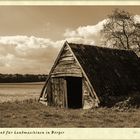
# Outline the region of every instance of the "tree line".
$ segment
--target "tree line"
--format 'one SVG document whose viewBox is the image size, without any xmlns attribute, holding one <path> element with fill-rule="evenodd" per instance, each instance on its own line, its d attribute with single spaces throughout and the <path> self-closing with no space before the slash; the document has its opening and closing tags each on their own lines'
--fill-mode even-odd
<svg viewBox="0 0 140 140">
<path fill-rule="evenodd" d="M 46 80 L 47 76 L 48 75 L 42 74 L 35 74 L 37 75 L 33 74 L 0 74 L 0 83 L 15 83 L 30 82 L 42 82 Z"/>
</svg>

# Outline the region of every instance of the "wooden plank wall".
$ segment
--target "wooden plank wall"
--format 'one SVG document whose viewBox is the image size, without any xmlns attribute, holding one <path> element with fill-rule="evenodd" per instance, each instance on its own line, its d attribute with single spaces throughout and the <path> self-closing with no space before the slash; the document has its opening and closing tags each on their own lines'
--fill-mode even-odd
<svg viewBox="0 0 140 140">
<path fill-rule="evenodd" d="M 54 106 L 65 107 L 67 108 L 67 95 L 66 91 L 67 93 L 66 80 L 63 78 L 66 76 L 71 76 L 82 77 L 82 73 L 80 68 L 67 46 L 66 46 L 63 51 L 58 62 L 56 66 L 51 74 L 51 80 L 52 86 L 51 84 L 52 89 L 53 101 L 52 101 Z"/>
<path fill-rule="evenodd" d="M 46 89 L 44 97 L 45 96 L 44 98 L 47 98 L 48 105 L 52 105 L 52 92 L 51 81 L 49 80 L 47 84 L 47 88 Z"/>
<path fill-rule="evenodd" d="M 66 46 L 63 51 L 61 56 L 60 57 L 60 58 L 55 68 L 54 69 L 53 73 L 52 71 L 52 76 L 73 76 L 82 77 L 82 73 L 80 68 L 76 61 L 75 60 L 67 46 Z"/>
<path fill-rule="evenodd" d="M 48 91 L 47 89 L 48 95 L 48 104 L 50 105 L 62 107 L 66 107 L 67 109 L 67 101 L 66 103 L 67 96 L 65 95 L 67 95 L 66 91 L 67 93 L 66 84 L 66 80 L 62 77 L 54 77 L 52 78 L 51 79 L 51 84 L 52 82 L 51 86 L 49 83 L 48 87 Z M 85 79 L 84 77 L 82 82 L 83 82 L 82 86 L 83 92 L 83 107 L 84 109 L 88 109 L 96 106 L 96 102 L 95 98 L 94 98 L 90 95 L 92 94 L 88 88 L 87 84 L 88 84 L 86 80 Z"/>
<path fill-rule="evenodd" d="M 51 78 L 51 81 L 52 85 L 51 83 L 52 91 L 50 94 L 52 94 L 52 101 L 54 106 L 64 107 L 65 102 L 64 104 L 64 98 L 65 92 L 64 94 L 65 90 L 64 92 L 64 85 L 65 87 L 64 82 L 64 78 L 59 78 L 55 77 L 57 78 Z"/>
<path fill-rule="evenodd" d="M 50 104 L 54 105 L 55 106 L 63 107 L 67 107 L 67 90 L 65 76 L 70 76 L 83 77 L 82 72 L 79 66 L 76 61 L 67 47 L 65 47 L 56 66 L 51 74 L 51 79 L 50 77 L 51 83 L 51 92 L 49 93 L 50 95 Z M 87 82 L 84 77 L 83 80 L 83 88 L 82 86 L 83 92 L 83 108 L 91 108 L 93 107 L 95 102 L 92 96 L 91 95 L 91 91 L 88 89 Z M 49 84 L 48 86 L 50 86 Z"/>
<path fill-rule="evenodd" d="M 84 109 L 88 109 L 94 107 L 96 104 L 95 98 L 94 98 L 90 95 L 92 94 L 88 88 L 87 84 L 88 84 L 85 78 L 83 78 L 83 107 Z"/>
</svg>

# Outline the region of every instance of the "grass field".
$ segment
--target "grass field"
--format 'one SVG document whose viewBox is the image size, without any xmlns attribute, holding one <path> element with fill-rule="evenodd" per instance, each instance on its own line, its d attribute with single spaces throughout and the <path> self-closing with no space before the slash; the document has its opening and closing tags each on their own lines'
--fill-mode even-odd
<svg viewBox="0 0 140 140">
<path fill-rule="evenodd" d="M 22 101 L 28 99 L 36 99 L 38 98 L 44 83 L 40 82 L 36 82 L 34 83 L 0 83 L 0 103 L 9 101 L 12 102 L 17 101 L 15 100 Z"/>
<path fill-rule="evenodd" d="M 0 84 L 0 127 L 55 127 L 108 127 L 140 127 L 140 109 L 130 109 L 123 112 L 114 108 L 99 108 L 87 110 L 77 109 L 78 110 L 56 108 L 52 107 L 48 107 L 40 103 L 39 104 L 37 100 L 39 96 L 43 83 L 26 83 L 22 84 Z"/>
<path fill-rule="evenodd" d="M 1 111 L 0 120 L 0 127 L 83 127 L 134 127 L 140 127 L 140 110 L 138 109 L 133 109 L 125 112 L 121 112 L 113 109 L 107 108 L 98 108 L 90 110 L 83 110 L 81 109 L 77 110 L 73 110 L 69 109 L 69 110 L 65 109 L 50 107 L 46 107 L 46 106 L 39 103 L 35 100 L 27 100 L 23 101 L 9 102 L 1 103 L 0 106 L 0 113 Z"/>
</svg>

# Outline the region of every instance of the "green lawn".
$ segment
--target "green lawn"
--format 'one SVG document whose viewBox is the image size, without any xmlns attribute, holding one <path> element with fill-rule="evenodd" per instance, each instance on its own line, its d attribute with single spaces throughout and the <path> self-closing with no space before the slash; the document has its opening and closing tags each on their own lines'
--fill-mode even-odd
<svg viewBox="0 0 140 140">
<path fill-rule="evenodd" d="M 0 103 L 0 127 L 140 127 L 140 110 L 138 109 L 132 109 L 128 111 L 122 112 L 109 108 L 99 108 L 88 110 L 77 109 L 77 110 L 68 109 L 64 109 L 52 107 L 46 107 L 46 106 L 39 103 L 35 100 L 27 100 L 20 102 L 22 101 Z"/>
</svg>

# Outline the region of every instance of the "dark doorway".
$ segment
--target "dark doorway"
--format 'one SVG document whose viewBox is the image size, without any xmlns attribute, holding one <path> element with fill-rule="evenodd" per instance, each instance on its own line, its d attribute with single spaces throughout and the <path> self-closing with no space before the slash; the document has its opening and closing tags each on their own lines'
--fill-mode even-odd
<svg viewBox="0 0 140 140">
<path fill-rule="evenodd" d="M 78 77 L 68 77 L 66 78 L 67 84 L 67 98 L 68 108 L 76 108 L 74 109 L 78 108 L 82 108 L 82 78 Z"/>
</svg>

